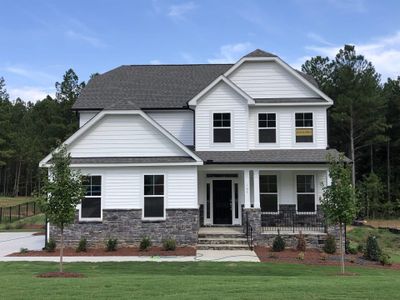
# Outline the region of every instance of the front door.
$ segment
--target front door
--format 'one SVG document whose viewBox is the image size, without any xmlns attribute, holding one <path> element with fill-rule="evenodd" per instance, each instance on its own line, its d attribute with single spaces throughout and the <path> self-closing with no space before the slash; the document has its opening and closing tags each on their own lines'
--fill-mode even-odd
<svg viewBox="0 0 400 300">
<path fill-rule="evenodd" d="M 213 180 L 213 219 L 214 217 L 213 224 L 232 224 L 232 180 Z"/>
</svg>

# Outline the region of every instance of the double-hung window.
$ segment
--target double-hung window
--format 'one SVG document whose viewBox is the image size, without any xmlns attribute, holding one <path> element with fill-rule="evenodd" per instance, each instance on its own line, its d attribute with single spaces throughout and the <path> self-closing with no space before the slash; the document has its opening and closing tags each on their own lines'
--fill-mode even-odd
<svg viewBox="0 0 400 300">
<path fill-rule="evenodd" d="M 84 220 L 101 220 L 101 176 L 84 176 L 82 183 L 86 190 L 85 198 L 81 200 L 80 218 Z"/>
<path fill-rule="evenodd" d="M 259 176 L 260 180 L 259 179 L 260 187 L 260 201 L 261 211 L 264 212 L 278 212 L 278 193 L 277 176 L 275 175 L 261 175 Z"/>
<path fill-rule="evenodd" d="M 144 212 L 143 214 L 144 218 L 164 218 L 164 199 L 165 195 L 164 194 L 165 190 L 164 183 L 164 175 L 144 175 Z"/>
<path fill-rule="evenodd" d="M 295 113 L 296 136 L 296 143 L 312 143 L 313 141 L 313 114 L 311 113 Z"/>
<path fill-rule="evenodd" d="M 315 212 L 315 190 L 314 175 L 296 175 L 297 193 L 297 208 L 298 212 Z"/>
<path fill-rule="evenodd" d="M 274 113 L 259 113 L 258 116 L 258 128 L 259 143 L 275 143 L 276 141 L 276 114 Z"/>
<path fill-rule="evenodd" d="M 230 143 L 231 141 L 231 114 L 229 113 L 214 113 L 213 116 L 213 142 L 216 143 Z"/>
</svg>

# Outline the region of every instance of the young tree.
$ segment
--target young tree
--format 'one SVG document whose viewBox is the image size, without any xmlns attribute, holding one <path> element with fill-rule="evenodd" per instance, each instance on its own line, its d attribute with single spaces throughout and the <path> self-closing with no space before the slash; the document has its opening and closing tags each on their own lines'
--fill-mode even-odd
<svg viewBox="0 0 400 300">
<path fill-rule="evenodd" d="M 369 174 L 364 176 L 364 178 L 360 186 L 361 199 L 363 203 L 364 211 L 366 217 L 368 218 L 372 216 L 375 220 L 376 212 L 380 211 L 383 212 L 384 196 L 384 186 L 382 182 L 378 176 L 373 172 Z"/>
<path fill-rule="evenodd" d="M 71 158 L 70 157 L 65 146 L 63 146 L 58 150 L 54 151 L 50 168 L 49 169 L 49 179 L 45 181 L 41 196 L 42 210 L 46 215 L 50 223 L 56 226 L 60 229 L 60 272 L 63 272 L 63 259 L 64 237 L 64 228 L 74 222 L 75 217 L 76 207 L 84 196 L 85 192 L 79 172 L 71 170 L 70 165 Z"/>
<path fill-rule="evenodd" d="M 331 179 L 331 185 L 324 187 L 323 198 L 321 201 L 321 205 L 327 221 L 331 224 L 339 225 L 340 250 L 341 256 L 341 270 L 343 274 L 345 271 L 344 258 L 343 231 L 344 225 L 352 222 L 356 215 L 357 210 L 355 189 L 352 185 L 351 172 L 349 165 L 345 163 L 343 154 L 337 159 L 329 158 L 329 175 Z"/>
</svg>

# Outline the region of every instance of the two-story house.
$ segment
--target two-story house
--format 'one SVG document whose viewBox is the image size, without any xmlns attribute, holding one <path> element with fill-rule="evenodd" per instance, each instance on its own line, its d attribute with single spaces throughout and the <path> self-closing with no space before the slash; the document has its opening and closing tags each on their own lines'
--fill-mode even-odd
<svg viewBox="0 0 400 300">
<path fill-rule="evenodd" d="M 81 128 L 64 143 L 72 157 L 72 166 L 86 175 L 87 194 L 77 209 L 75 224 L 66 230 L 67 243 L 73 244 L 85 237 L 90 244 L 103 244 L 106 239 L 113 237 L 125 244 L 137 244 L 143 236 L 148 236 L 156 244 L 167 238 L 175 238 L 178 244 L 197 245 L 199 231 L 204 227 L 233 226 L 232 228 L 252 228 L 256 243 L 267 242 L 267 237 L 279 229 L 283 232 L 325 232 L 319 204 L 324 188 L 328 183 L 328 155 L 337 156 L 338 152 L 327 147 L 327 110 L 334 102 L 319 89 L 312 77 L 295 70 L 275 55 L 257 49 L 232 64 L 157 65 L 132 65 L 122 66 L 92 78 L 73 107 L 79 114 Z M 51 153 L 39 164 L 46 168 L 51 162 Z M 57 237 L 57 229 L 50 225 L 50 236 Z"/>
</svg>

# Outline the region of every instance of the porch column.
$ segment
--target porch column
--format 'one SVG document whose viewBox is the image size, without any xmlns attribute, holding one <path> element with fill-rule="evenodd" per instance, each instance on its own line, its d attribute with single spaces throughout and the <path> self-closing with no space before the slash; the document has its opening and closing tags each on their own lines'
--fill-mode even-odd
<svg viewBox="0 0 400 300">
<path fill-rule="evenodd" d="M 244 206 L 245 208 L 249 208 L 251 207 L 250 200 L 250 171 L 247 169 L 245 169 L 244 172 Z"/>
<path fill-rule="evenodd" d="M 253 189 L 254 197 L 254 208 L 258 209 L 260 208 L 260 204 L 259 181 L 259 170 L 257 169 L 255 170 L 253 170 L 253 175 L 254 191 Z"/>
</svg>

